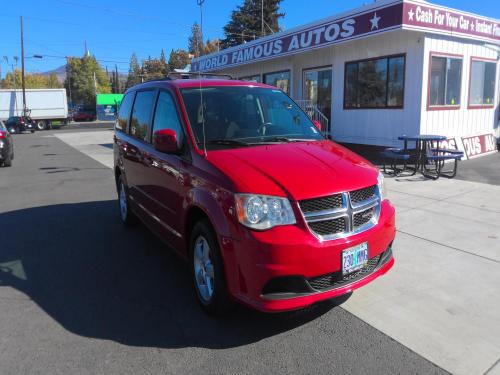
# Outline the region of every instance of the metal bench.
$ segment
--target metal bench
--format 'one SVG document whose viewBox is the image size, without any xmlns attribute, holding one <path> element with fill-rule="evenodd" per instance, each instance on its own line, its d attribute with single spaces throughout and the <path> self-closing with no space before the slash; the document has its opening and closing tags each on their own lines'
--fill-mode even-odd
<svg viewBox="0 0 500 375">
<path fill-rule="evenodd" d="M 453 178 L 456 176 L 458 168 L 458 162 L 464 157 L 464 153 L 462 151 L 449 149 L 432 149 L 426 156 L 427 164 L 434 163 L 435 167 L 435 170 L 433 174 L 426 166 L 425 171 L 428 172 L 424 175 L 429 178 L 436 179 L 440 177 Z M 451 170 L 447 171 L 444 170 L 445 162 L 453 159 L 453 167 Z"/>
<path fill-rule="evenodd" d="M 411 158 L 411 155 L 408 150 L 396 148 L 388 148 L 383 151 L 380 154 L 383 159 L 383 170 L 385 174 L 393 174 L 394 176 L 398 176 L 402 173 L 407 170 L 407 165 Z M 387 172 L 387 165 L 391 166 L 392 172 Z M 402 168 L 398 168 L 398 164 L 402 166 Z"/>
</svg>

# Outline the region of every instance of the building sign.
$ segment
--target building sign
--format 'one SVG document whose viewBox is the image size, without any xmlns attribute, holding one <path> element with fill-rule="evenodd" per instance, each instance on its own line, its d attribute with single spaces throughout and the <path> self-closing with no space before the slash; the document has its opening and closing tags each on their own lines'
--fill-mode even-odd
<svg viewBox="0 0 500 375">
<path fill-rule="evenodd" d="M 449 35 L 462 34 L 465 36 L 474 37 L 474 39 L 482 39 L 499 42 L 500 40 L 500 23 L 490 20 L 486 18 L 482 18 L 459 12 L 433 6 L 429 4 L 404 2 L 403 21 L 405 28 L 423 28 L 427 30 L 431 29 L 435 31 L 442 32 Z"/>
<path fill-rule="evenodd" d="M 302 52 L 385 31 L 401 27 L 402 19 L 403 3 L 398 3 L 385 7 L 376 8 L 366 12 L 328 21 L 293 32 L 278 34 L 279 36 L 245 44 L 193 60 L 190 71 L 205 71 L 216 70 L 248 63 Z"/>
<path fill-rule="evenodd" d="M 466 154 L 469 159 L 482 155 L 497 152 L 496 139 L 492 134 L 486 134 L 482 135 L 465 137 L 462 137 L 463 146 Z"/>
<path fill-rule="evenodd" d="M 440 7 L 428 3 L 399 0 L 386 5 L 355 13 L 345 17 L 335 18 L 288 32 L 281 33 L 192 60 L 191 71 L 198 72 L 222 69 L 303 52 L 355 39 L 367 37 L 374 34 L 396 29 L 403 29 L 416 30 L 463 37 L 500 44 L 500 22 Z"/>
</svg>

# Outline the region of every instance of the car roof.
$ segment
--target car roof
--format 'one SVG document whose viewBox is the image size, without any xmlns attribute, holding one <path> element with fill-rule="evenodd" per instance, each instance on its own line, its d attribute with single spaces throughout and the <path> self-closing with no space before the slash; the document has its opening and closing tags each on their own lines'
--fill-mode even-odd
<svg viewBox="0 0 500 375">
<path fill-rule="evenodd" d="M 164 80 L 151 81 L 134 86 L 126 91 L 133 91 L 146 88 L 171 87 L 181 89 L 188 88 L 211 87 L 259 87 L 272 89 L 276 89 L 276 87 L 256 82 L 235 80 L 223 79 L 178 79 L 172 80 L 166 79 Z"/>
</svg>

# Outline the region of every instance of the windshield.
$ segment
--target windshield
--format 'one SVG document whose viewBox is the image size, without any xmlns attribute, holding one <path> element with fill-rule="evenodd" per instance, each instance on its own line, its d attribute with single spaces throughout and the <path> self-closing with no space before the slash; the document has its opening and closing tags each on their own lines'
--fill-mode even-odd
<svg viewBox="0 0 500 375">
<path fill-rule="evenodd" d="M 182 89 L 181 92 L 192 129 L 198 145 L 203 143 L 203 121 L 205 128 L 205 140 L 208 149 L 224 147 L 240 147 L 249 145 L 298 141 L 323 140 L 324 138 L 308 117 L 304 113 L 289 97 L 279 90 L 247 86 L 243 87 L 213 87 Z"/>
</svg>

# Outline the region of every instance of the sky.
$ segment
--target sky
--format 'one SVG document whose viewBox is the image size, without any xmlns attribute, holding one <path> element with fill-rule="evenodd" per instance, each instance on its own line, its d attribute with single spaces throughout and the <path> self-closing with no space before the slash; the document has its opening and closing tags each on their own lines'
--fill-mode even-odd
<svg viewBox="0 0 500 375">
<path fill-rule="evenodd" d="M 10 67 L 2 58 L 7 55 L 11 63 L 14 56 L 20 56 L 20 16 L 24 16 L 26 69 L 29 72 L 43 72 L 59 67 L 65 63 L 64 56 L 83 56 L 85 41 L 91 54 L 95 55 L 102 65 L 114 70 L 115 63 L 121 73 L 127 72 L 131 54 L 135 52 L 140 60 L 158 56 L 163 48 L 167 56 L 171 49 L 187 48 L 187 42 L 192 24 L 200 21 L 200 12 L 196 0 L 184 0 L 180 2 L 171 0 L 25 0 L 11 1 L 3 0 L 0 9 L 0 54 L 2 78 Z M 358 7 L 370 1 L 364 0 L 341 1 L 337 0 L 283 0 L 282 11 L 286 14 L 280 25 L 284 30 Z M 227 22 L 233 9 L 244 0 L 205 0 L 203 7 L 203 26 L 205 38 L 223 37 L 223 27 Z M 494 18 L 500 19 L 500 0 L 433 0 L 432 3 L 438 4 Z M 43 55 L 42 59 L 32 58 L 34 54 Z"/>
</svg>

